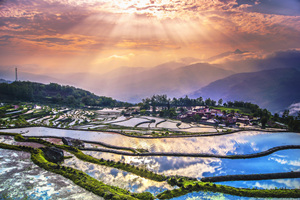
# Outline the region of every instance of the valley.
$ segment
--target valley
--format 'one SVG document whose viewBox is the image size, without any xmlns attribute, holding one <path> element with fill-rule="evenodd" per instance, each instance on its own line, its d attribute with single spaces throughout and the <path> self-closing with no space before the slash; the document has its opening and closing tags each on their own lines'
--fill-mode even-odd
<svg viewBox="0 0 300 200">
<path fill-rule="evenodd" d="M 187 117 L 188 113 L 192 116 L 198 112 L 214 113 L 214 108 L 204 107 L 193 107 L 194 111 L 190 111 L 186 108 L 186 114 L 176 119 L 157 116 L 142 115 L 137 107 L 91 108 L 69 108 L 67 107 L 27 103 L 22 105 L 6 106 L 6 118 L 1 119 L 1 140 L 4 163 L 1 164 L 3 170 L 0 174 L 3 187 L 1 194 L 3 198 L 26 198 L 35 199 L 40 197 L 35 196 L 37 192 L 45 198 L 52 198 L 77 199 L 84 195 L 88 199 L 112 199 L 91 189 L 85 190 L 74 189 L 79 187 L 65 178 L 61 179 L 58 171 L 53 173 L 35 166 L 30 160 L 27 153 L 17 151 L 5 150 L 5 144 L 14 146 L 23 145 L 35 148 L 50 146 L 63 149 L 65 160 L 58 165 L 74 168 L 105 184 L 128 190 L 131 194 L 148 192 L 146 197 L 163 199 L 166 191 L 177 191 L 168 179 L 172 177 L 183 177 L 186 181 L 193 180 L 197 185 L 204 178 L 232 175 L 238 175 L 251 174 L 255 176 L 260 174 L 296 172 L 299 170 L 298 164 L 299 133 L 288 132 L 287 128 L 276 128 L 268 127 L 262 129 L 261 124 L 253 125 L 247 117 L 248 123 L 237 122 L 239 126 L 227 124 L 221 125 L 184 121 L 183 116 Z M 296 195 L 299 189 L 300 179 L 295 173 L 287 178 L 220 182 L 217 187 L 228 187 L 223 193 L 218 190 L 210 189 L 208 184 L 203 191 L 195 188 L 188 191 L 184 191 L 185 186 L 180 186 L 183 190 L 178 194 L 174 195 L 172 199 L 183 198 L 204 197 L 209 198 L 248 199 L 255 193 L 245 193 L 242 197 L 234 195 L 233 188 L 253 188 L 263 193 L 259 195 L 264 200 L 264 191 L 277 188 L 283 193 L 290 191 Z M 25 180 L 39 181 L 39 185 L 30 186 L 16 190 L 6 185 L 9 180 L 13 184 L 15 175 L 7 178 L 6 173 L 14 174 L 21 173 Z M 82 155 L 69 150 L 62 146 L 63 142 L 62 138 L 71 138 L 83 142 L 83 147 L 78 147 Z M 162 177 L 162 181 L 147 175 L 148 171 Z M 37 174 L 38 179 L 30 179 L 31 174 Z M 24 139 L 16 139 L 16 134 L 21 134 Z M 4 156 L 13 154 L 14 161 Z M 18 161 L 21 157 L 25 157 L 23 162 Z M 155 111 L 159 112 L 160 108 L 156 106 Z M 134 166 L 138 171 L 127 167 Z M 260 154 L 269 150 L 269 154 Z M 84 185 L 78 184 L 83 188 L 87 189 Z M 272 148 L 279 149 L 271 152 Z M 55 188 L 59 185 L 60 189 Z"/>
</svg>

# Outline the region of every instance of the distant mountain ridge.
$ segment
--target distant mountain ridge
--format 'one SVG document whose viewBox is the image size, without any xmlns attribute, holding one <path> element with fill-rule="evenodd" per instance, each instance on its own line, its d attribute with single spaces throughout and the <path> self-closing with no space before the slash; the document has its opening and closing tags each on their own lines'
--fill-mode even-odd
<svg viewBox="0 0 300 200">
<path fill-rule="evenodd" d="M 215 61 L 219 59 L 221 59 L 228 56 L 233 55 L 237 55 L 246 53 L 249 51 L 242 51 L 239 49 L 234 50 L 236 51 L 230 51 L 219 54 L 211 57 L 207 59 L 206 58 L 206 62 L 210 62 Z"/>
<path fill-rule="evenodd" d="M 148 97 L 155 94 L 166 94 L 169 96 L 179 97 L 183 95 L 188 91 L 191 92 L 195 90 L 200 87 L 204 86 L 211 82 L 228 76 L 234 73 L 228 70 L 221 69 L 216 66 L 205 63 L 198 63 L 186 66 L 168 67 L 167 66 L 154 68 L 137 73 L 132 74 L 128 73 L 124 74 L 114 79 L 103 80 L 106 87 L 102 89 L 104 89 L 103 93 L 108 94 L 122 100 L 138 102 L 143 98 Z M 121 83 L 116 85 L 115 83 Z"/>
<path fill-rule="evenodd" d="M 300 50 L 291 50 L 276 52 L 265 57 L 262 55 L 252 56 L 257 54 L 253 52 L 236 49 L 235 51 L 230 51 L 211 57 L 212 60 L 219 59 L 228 60 L 224 63 L 220 64 L 211 64 L 204 62 L 199 62 L 199 59 L 190 58 L 178 59 L 175 61 L 164 63 L 151 68 L 143 67 L 121 67 L 101 75 L 101 71 L 92 73 L 87 70 L 80 73 L 74 73 L 62 74 L 50 71 L 46 74 L 33 74 L 25 71 L 26 66 L 20 66 L 19 80 L 27 80 L 44 83 L 48 83 L 52 82 L 76 86 L 90 91 L 94 93 L 112 97 L 121 100 L 135 103 L 140 102 L 143 98 L 151 96 L 155 94 L 166 94 L 171 97 L 181 97 L 194 92 L 208 85 L 213 82 L 236 73 L 255 72 L 263 70 L 271 70 L 281 68 L 294 68 L 300 70 Z M 16 66 L 0 66 L 0 78 L 9 79 L 14 79 L 14 69 Z M 231 61 L 227 58 L 234 56 L 241 60 Z M 268 103 L 262 104 L 267 105 Z"/>
<path fill-rule="evenodd" d="M 241 73 L 235 74 L 225 78 L 215 81 L 204 87 L 188 95 L 193 98 L 196 98 L 200 96 L 207 98 L 209 97 L 216 100 L 221 99 L 221 98 L 226 101 L 232 101 L 236 100 L 247 101 L 257 104 L 261 107 L 266 108 L 273 112 L 277 112 L 282 110 L 288 107 L 293 103 L 300 102 L 300 94 L 297 89 L 300 88 L 300 72 L 293 68 L 287 68 L 283 69 L 278 69 L 266 70 L 257 72 Z"/>
<path fill-rule="evenodd" d="M 298 50 L 289 50 L 287 51 L 282 51 L 276 52 L 272 54 L 265 58 L 252 58 L 235 61 L 229 61 L 225 63 L 222 64 L 222 67 L 226 69 L 234 71 L 237 73 L 248 72 L 252 72 L 264 70 L 268 70 L 282 68 L 294 68 L 300 70 L 300 51 Z"/>
</svg>

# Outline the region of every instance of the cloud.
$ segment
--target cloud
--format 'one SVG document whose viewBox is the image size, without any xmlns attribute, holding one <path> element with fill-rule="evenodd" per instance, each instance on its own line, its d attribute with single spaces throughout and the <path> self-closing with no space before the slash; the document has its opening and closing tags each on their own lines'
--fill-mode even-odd
<svg viewBox="0 0 300 200">
<path fill-rule="evenodd" d="M 288 109 L 289 109 L 289 114 L 292 115 L 296 115 L 294 116 L 298 115 L 298 114 L 300 111 L 300 102 L 296 103 L 295 103 L 291 105 L 290 105 Z"/>
<path fill-rule="evenodd" d="M 240 7 L 243 5 L 250 5 L 246 7 L 245 11 L 250 12 L 256 12 L 266 14 L 286 15 L 291 16 L 299 16 L 300 14 L 300 1 L 298 0 L 288 0 L 290 1 L 274 0 L 270 1 L 258 0 L 253 1 L 251 0 L 237 0 L 237 3 L 236 7 Z"/>
<path fill-rule="evenodd" d="M 15 38 L 13 36 L 5 35 L 1 36 L 0 37 L 0 41 L 6 41 L 12 38 Z"/>
<path fill-rule="evenodd" d="M 51 44 L 55 43 L 56 44 L 63 45 L 67 45 L 72 44 L 70 43 L 74 41 L 73 40 L 58 38 L 43 38 L 39 39 L 31 39 L 31 41 L 44 42 Z"/>
<path fill-rule="evenodd" d="M 286 179 L 281 179 L 279 180 L 274 180 L 274 181 L 285 185 L 289 188 L 293 189 L 295 188 L 299 188 L 300 182 L 300 181 L 296 179 L 291 179 L 293 180 L 289 179 L 284 180 Z"/>
<path fill-rule="evenodd" d="M 29 1 L 17 0 L 2 1 L 0 16 L 0 51 L 2 58 L 7 59 L 7 64 L 10 64 L 7 56 L 14 57 L 19 54 L 21 63 L 21 57 L 27 57 L 36 53 L 45 57 L 50 54 L 58 57 L 66 53 L 76 57 L 80 55 L 87 59 L 95 55 L 101 54 L 103 58 L 112 55 L 125 55 L 129 53 L 140 54 L 147 50 L 147 55 L 156 56 L 157 51 L 162 56 L 154 58 L 169 61 L 170 57 L 165 55 L 171 55 L 176 59 L 183 57 L 207 58 L 214 55 L 239 48 L 249 50 L 248 54 L 239 55 L 231 55 L 228 60 L 244 59 L 255 56 L 251 52 L 269 53 L 274 51 L 294 48 L 298 48 L 300 44 L 300 16 L 295 10 L 298 1 L 292 0 L 288 3 L 277 0 L 273 0 L 274 4 L 264 1 L 219 0 L 211 1 L 204 0 L 196 1 L 186 0 L 182 1 L 160 0 L 143 1 L 133 0 L 100 1 L 96 0 L 33 0 Z M 115 56 L 113 60 L 122 60 Z M 144 63 L 153 62 L 147 59 Z M 280 11 L 280 7 L 284 8 L 284 11 Z"/>
<path fill-rule="evenodd" d="M 110 57 L 103 59 L 106 60 L 114 60 L 116 59 L 119 60 L 117 59 L 122 60 L 129 60 L 129 57 L 134 56 L 134 54 L 128 54 L 130 55 L 118 56 L 120 55 L 116 55 L 108 56 Z"/>
<path fill-rule="evenodd" d="M 277 158 L 270 157 L 272 158 L 269 158 L 269 160 L 273 160 L 279 163 L 280 164 L 284 165 L 288 165 L 298 167 L 300 167 L 300 161 L 296 160 L 289 160 Z"/>
<path fill-rule="evenodd" d="M 0 46 L 8 46 L 6 45 L 10 44 L 10 39 L 15 38 L 13 36 L 7 35 L 2 35 L 4 36 L 0 36 Z"/>
</svg>

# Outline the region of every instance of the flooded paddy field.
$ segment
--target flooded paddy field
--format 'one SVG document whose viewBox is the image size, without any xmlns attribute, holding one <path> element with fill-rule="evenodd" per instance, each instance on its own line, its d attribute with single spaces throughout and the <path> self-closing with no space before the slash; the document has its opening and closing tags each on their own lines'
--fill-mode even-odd
<svg viewBox="0 0 300 200">
<path fill-rule="evenodd" d="M 100 197 L 95 195 L 76 185 L 71 181 L 61 176 L 47 171 L 39 167 L 33 163 L 30 159 L 30 153 L 8 150 L 0 149 L 0 199 L 31 199 L 36 200 L 65 199 L 69 200 L 78 199 L 84 199 L 91 200 L 95 199 L 99 200 L 104 199 Z"/>
<path fill-rule="evenodd" d="M 130 137 L 110 132 L 70 130 L 39 127 L 31 127 L 27 128 L 21 128 L 1 130 L 5 132 L 21 133 L 25 136 L 43 136 L 68 137 L 95 142 L 102 142 L 121 147 L 141 148 L 149 150 L 149 152 L 188 153 L 207 153 L 217 155 L 241 155 L 262 152 L 274 147 L 286 145 L 300 145 L 300 134 L 291 132 L 278 132 L 272 133 L 256 131 L 246 131 L 217 136 L 165 138 L 152 139 Z M 164 175 L 179 175 L 200 179 L 204 177 L 245 174 L 270 173 L 300 171 L 300 149 L 289 149 L 275 152 L 269 155 L 256 158 L 242 159 L 235 159 L 192 157 L 158 156 L 131 156 L 119 155 L 111 153 L 104 153 L 96 151 L 82 151 L 86 154 L 99 159 L 111 160 L 126 163 Z M 127 189 L 132 192 L 141 192 L 148 191 L 155 195 L 167 189 L 173 188 L 165 182 L 160 183 L 143 178 L 131 173 L 109 167 L 97 165 L 82 161 L 73 156 L 72 158 L 65 160 L 63 165 L 72 167 L 83 171 L 89 175 L 107 184 L 117 186 L 121 188 Z M 56 198 L 60 198 L 65 188 L 69 188 L 69 196 L 75 196 L 75 199 L 81 199 L 78 195 L 85 194 L 89 198 L 99 199 L 99 198 L 70 182 L 61 181 L 56 185 L 57 178 L 47 178 L 46 181 L 54 181 L 50 184 L 44 180 L 43 173 L 50 177 L 59 176 L 46 171 L 37 173 L 41 177 L 35 178 L 33 182 L 39 181 L 39 184 L 47 184 L 40 187 L 45 188 L 34 192 L 29 186 L 29 192 L 24 192 L 25 195 L 33 195 L 33 193 L 43 194 L 50 199 Z M 270 189 L 281 188 L 296 189 L 300 188 L 300 178 L 293 179 L 283 179 L 251 181 L 237 181 L 219 182 L 219 184 L 243 188 L 249 188 Z M 209 192 L 193 192 L 186 195 L 172 199 L 242 199 L 249 200 L 255 198 L 239 197 L 225 194 Z M 1 164 L 4 171 L 10 170 L 10 162 L 21 170 L 25 169 L 7 158 L 5 154 L 12 155 L 8 152 L 15 152 L 13 151 L 0 149 L 2 153 Z M 20 144 L 13 140 L 13 136 L 0 136 L 0 142 L 10 144 Z M 12 197 L 17 197 L 11 186 L 5 186 L 3 190 L 5 195 L 9 195 Z M 42 138 L 53 143 L 62 144 L 61 139 L 53 138 Z M 95 144 L 86 143 L 86 147 L 102 148 L 109 149 Z M 31 167 L 36 166 L 30 161 L 29 154 L 27 154 L 27 162 L 31 163 Z M 14 181 L 14 176 L 10 177 L 6 177 L 7 181 Z M 2 159 L 7 160 L 6 165 L 2 165 Z M 75 191 L 75 187 L 79 188 L 84 192 L 78 193 L 79 189 Z M 22 157 L 16 157 L 15 161 L 20 159 L 24 162 Z M 23 176 L 30 174 L 25 171 Z M 38 145 L 33 143 L 28 145 Z M 25 189 L 20 189 L 20 191 L 25 191 Z"/>
<path fill-rule="evenodd" d="M 100 158 L 123 162 L 150 170 L 160 174 L 171 175 L 179 175 L 200 179 L 203 177 L 222 176 L 226 175 L 247 174 L 272 173 L 298 171 L 300 171 L 300 160 L 298 155 L 300 155 L 300 150 L 282 150 L 267 156 L 257 158 L 245 159 L 231 159 L 209 158 L 197 158 L 183 157 L 151 156 L 147 157 L 139 156 L 130 156 L 118 155 L 110 153 L 105 153 L 90 151 L 84 151 L 85 154 L 90 155 L 96 158 Z M 294 189 L 300 187 L 299 179 L 295 179 Z M 274 187 L 287 187 L 283 181 L 281 186 L 279 183 Z M 256 187 L 253 184 L 253 186 L 249 188 Z"/>
<path fill-rule="evenodd" d="M 130 137 L 111 132 L 89 131 L 70 130 L 39 127 L 30 127 L 28 128 L 4 129 L 3 132 L 23 133 L 24 136 L 44 136 L 67 137 L 90 141 L 100 141 L 112 145 L 123 147 L 141 148 L 146 149 L 150 152 L 169 152 L 202 153 L 210 153 L 220 155 L 251 154 L 267 150 L 274 147 L 286 145 L 299 145 L 300 137 L 300 133 L 284 132 L 273 133 L 254 131 L 246 131 L 234 133 L 226 135 L 215 136 L 195 137 L 162 138 L 158 138 L 154 139 L 150 138 L 138 138 Z"/>
</svg>

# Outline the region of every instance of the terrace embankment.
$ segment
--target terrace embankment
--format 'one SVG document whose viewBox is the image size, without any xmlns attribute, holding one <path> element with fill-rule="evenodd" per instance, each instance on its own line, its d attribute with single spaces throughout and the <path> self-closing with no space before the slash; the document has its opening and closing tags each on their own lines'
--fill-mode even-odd
<svg viewBox="0 0 300 200">
<path fill-rule="evenodd" d="M 233 181 L 239 181 L 244 180 L 242 181 L 249 180 L 257 180 L 276 179 L 295 178 L 300 178 L 300 172 L 286 172 L 284 173 L 274 173 L 256 174 L 238 175 L 231 175 L 221 176 L 209 177 L 205 177 L 200 180 L 203 182 L 214 182 Z"/>
<path fill-rule="evenodd" d="M 124 131 L 127 129 L 121 129 L 121 131 L 116 130 L 112 129 L 102 129 L 94 130 L 90 129 L 90 130 L 75 128 L 62 128 L 58 127 L 40 126 L 35 126 L 29 125 L 31 126 L 27 126 L 13 127 L 16 128 L 21 128 L 38 127 L 42 127 L 55 129 L 66 130 L 78 131 L 95 132 L 100 132 L 115 133 L 126 136 L 135 138 L 150 139 L 172 138 L 196 137 L 218 136 L 226 135 L 246 131 L 256 131 L 272 133 L 281 132 L 288 132 L 288 130 L 284 130 L 284 129 L 280 130 L 276 129 L 277 130 L 254 129 L 244 129 L 228 131 L 220 132 L 209 133 L 205 132 L 196 132 L 194 133 L 175 130 L 168 130 L 169 134 L 167 135 L 161 135 L 157 136 L 150 133 L 145 133 L 147 134 L 141 133 L 128 133 Z M 10 129 L 4 128 L 0 128 L 0 130 L 8 130 Z M 132 127 L 131 127 L 131 129 L 136 129 Z M 146 127 L 145 130 L 149 130 Z M 154 130 L 152 131 L 156 131 L 158 130 Z"/>
<path fill-rule="evenodd" d="M 300 145 L 287 145 L 283 146 L 280 146 L 272 148 L 262 152 L 252 154 L 238 155 L 217 155 L 213 154 L 197 153 L 171 153 L 159 152 L 143 153 L 139 153 L 137 154 L 117 151 L 105 149 L 91 148 L 82 148 L 79 150 L 86 151 L 95 151 L 106 152 L 110 153 L 126 155 L 131 156 L 165 156 L 184 157 L 212 157 L 216 158 L 235 159 L 240 159 L 253 158 L 265 156 L 273 153 L 277 151 L 291 149 L 300 149 Z"/>
</svg>

